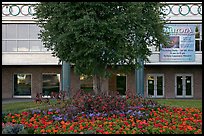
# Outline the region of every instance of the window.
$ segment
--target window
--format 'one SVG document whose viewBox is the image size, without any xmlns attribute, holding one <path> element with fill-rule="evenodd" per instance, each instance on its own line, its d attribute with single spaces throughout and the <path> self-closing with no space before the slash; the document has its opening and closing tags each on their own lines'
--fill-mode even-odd
<svg viewBox="0 0 204 136">
<path fill-rule="evenodd" d="M 202 51 L 202 24 L 197 24 L 195 28 L 195 51 Z"/>
<path fill-rule="evenodd" d="M 190 74 L 176 74 L 175 79 L 175 96 L 178 98 L 186 98 L 193 97 L 193 76 Z"/>
<path fill-rule="evenodd" d="M 19 73 L 18 74 L 14 74 L 14 96 L 31 96 L 31 74 L 27 74 Z"/>
<path fill-rule="evenodd" d="M 84 90 L 84 91 L 88 92 L 93 90 L 93 77 L 92 76 L 82 75 L 80 77 L 80 89 Z"/>
<path fill-rule="evenodd" d="M 43 81 L 42 93 L 47 96 L 48 96 L 52 93 L 50 92 L 59 92 L 60 88 L 60 74 L 50 73 L 45 73 L 43 74 L 42 75 L 42 83 Z"/>
<path fill-rule="evenodd" d="M 40 51 L 42 52 L 47 51 L 42 43 L 40 39 L 38 39 L 38 35 L 40 31 L 40 28 L 35 24 L 2 24 L 2 51 L 5 52 L 31 52 Z"/>
<path fill-rule="evenodd" d="M 164 97 L 164 78 L 163 74 L 148 74 L 147 77 L 147 96 L 153 98 Z"/>
</svg>

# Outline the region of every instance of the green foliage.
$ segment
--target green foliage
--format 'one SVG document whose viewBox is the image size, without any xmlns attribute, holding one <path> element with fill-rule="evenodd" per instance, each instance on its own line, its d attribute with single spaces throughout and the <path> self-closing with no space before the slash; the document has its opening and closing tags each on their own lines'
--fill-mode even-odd
<svg viewBox="0 0 204 136">
<path fill-rule="evenodd" d="M 163 30 L 164 21 L 163 20 L 163 16 L 160 9 L 163 5 L 157 2 L 76 2 L 42 2 L 35 6 L 37 23 L 42 29 L 40 36 L 45 46 L 50 50 L 52 50 L 52 55 L 59 57 L 61 61 L 66 61 L 75 65 L 75 71 L 80 74 L 91 75 L 98 75 L 102 76 L 107 75 L 107 67 L 117 65 L 126 65 L 131 68 L 136 68 L 140 65 L 134 61 L 139 57 L 144 60 L 148 60 L 147 57 L 152 53 L 147 49 L 147 44 L 156 45 L 166 42 Z"/>
</svg>

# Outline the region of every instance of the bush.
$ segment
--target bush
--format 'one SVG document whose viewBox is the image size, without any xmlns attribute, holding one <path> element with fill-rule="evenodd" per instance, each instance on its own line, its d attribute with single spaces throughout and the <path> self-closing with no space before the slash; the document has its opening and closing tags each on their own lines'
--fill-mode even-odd
<svg viewBox="0 0 204 136">
<path fill-rule="evenodd" d="M 24 126 L 21 124 L 13 124 L 9 123 L 5 125 L 2 130 L 2 134 L 22 134 L 22 133 L 24 130 Z"/>
</svg>

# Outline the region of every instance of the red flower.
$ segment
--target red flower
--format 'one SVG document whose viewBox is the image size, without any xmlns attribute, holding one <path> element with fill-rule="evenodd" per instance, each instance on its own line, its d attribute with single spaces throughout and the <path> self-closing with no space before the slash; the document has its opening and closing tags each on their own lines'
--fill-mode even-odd
<svg viewBox="0 0 204 136">
<path fill-rule="evenodd" d="M 107 131 L 102 134 L 109 134 L 109 132 Z"/>
<path fill-rule="evenodd" d="M 139 130 L 140 129 L 144 127 L 142 125 L 138 125 Z"/>
<path fill-rule="evenodd" d="M 37 124 L 35 127 L 34 125 L 34 129 L 37 129 L 38 128 Z"/>
<path fill-rule="evenodd" d="M 69 130 L 70 128 L 70 130 L 74 130 L 73 126 L 70 126 Z"/>
<path fill-rule="evenodd" d="M 48 111 L 48 115 L 53 114 L 53 112 Z"/>
</svg>

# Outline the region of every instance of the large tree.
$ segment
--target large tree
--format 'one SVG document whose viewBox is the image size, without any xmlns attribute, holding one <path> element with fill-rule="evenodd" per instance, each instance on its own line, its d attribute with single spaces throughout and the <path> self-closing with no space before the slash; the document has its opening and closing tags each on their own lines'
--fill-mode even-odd
<svg viewBox="0 0 204 136">
<path fill-rule="evenodd" d="M 53 55 L 58 57 L 61 61 L 65 61 L 75 65 L 74 66 L 75 72 L 79 74 L 92 75 L 97 80 L 95 91 L 97 93 L 101 91 L 101 82 L 109 72 L 106 68 L 110 67 L 113 69 L 118 65 L 124 65 L 128 68 L 138 68 L 137 57 L 145 61 L 151 53 L 148 49 L 146 45 L 155 45 L 157 46 L 161 43 L 165 43 L 166 39 L 165 34 L 163 31 L 164 23 L 164 17 L 161 11 L 163 4 L 156 2 L 42 2 L 35 6 L 37 23 L 42 29 L 40 33 L 40 37 L 47 48 L 52 51 Z"/>
</svg>

